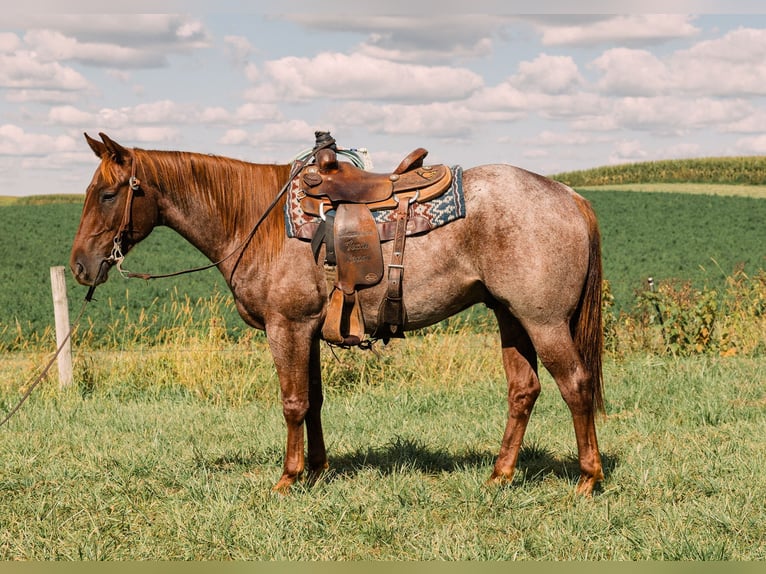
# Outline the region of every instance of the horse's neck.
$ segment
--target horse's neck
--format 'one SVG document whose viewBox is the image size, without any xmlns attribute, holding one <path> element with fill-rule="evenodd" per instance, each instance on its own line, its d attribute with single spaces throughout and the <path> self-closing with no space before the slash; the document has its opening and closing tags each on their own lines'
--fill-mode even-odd
<svg viewBox="0 0 766 574">
<path fill-rule="evenodd" d="M 161 210 L 163 224 L 174 230 L 203 253 L 212 261 L 217 261 L 223 257 L 222 253 L 227 249 L 232 240 L 224 234 L 220 216 L 214 206 L 200 204 L 195 209 L 185 202 L 179 202 L 177 193 L 169 193 L 165 192 L 161 201 Z"/>
<path fill-rule="evenodd" d="M 162 191 L 160 201 L 163 224 L 173 229 L 213 261 L 219 261 L 242 245 L 283 183 L 279 181 L 281 177 L 288 178 L 284 166 L 257 165 L 194 154 L 191 162 L 179 162 L 175 172 L 166 177 L 158 186 Z M 284 235 L 283 220 L 280 214 L 270 214 L 268 221 L 248 245 L 248 254 L 261 250 L 263 245 L 278 243 L 280 230 L 274 228 L 282 225 L 281 235 Z M 193 162 L 195 169 L 189 169 Z"/>
</svg>

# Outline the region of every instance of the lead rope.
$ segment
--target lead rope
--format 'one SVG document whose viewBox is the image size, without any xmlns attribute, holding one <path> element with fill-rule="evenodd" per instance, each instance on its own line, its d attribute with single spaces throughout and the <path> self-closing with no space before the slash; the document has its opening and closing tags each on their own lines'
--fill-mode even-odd
<svg viewBox="0 0 766 574">
<path fill-rule="evenodd" d="M 71 337 L 73 333 L 78 326 L 83 316 L 86 307 L 92 298 L 93 287 L 91 288 L 72 326 L 66 336 L 57 349 L 53 356 L 46 365 L 40 374 L 37 375 L 28 385 L 26 390 L 18 402 L 0 422 L 0 427 L 6 424 L 11 417 L 17 412 L 33 391 L 44 379 L 50 369 L 61 353 L 64 347 Z"/>
</svg>

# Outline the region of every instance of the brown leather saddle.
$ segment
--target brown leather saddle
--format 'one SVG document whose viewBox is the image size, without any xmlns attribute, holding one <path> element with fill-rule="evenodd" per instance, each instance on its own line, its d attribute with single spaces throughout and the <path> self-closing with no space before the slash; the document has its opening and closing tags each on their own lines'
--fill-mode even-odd
<svg viewBox="0 0 766 574">
<path fill-rule="evenodd" d="M 316 152 L 315 163 L 304 166 L 297 176 L 301 192 L 300 205 L 305 213 L 320 217 L 322 222 L 312 238 L 312 245 L 316 259 L 325 245 L 325 265 L 329 302 L 322 332 L 324 339 L 333 344 L 353 346 L 360 344 L 364 338 L 364 320 L 357 290 L 379 284 L 386 274 L 380 242 L 390 238 L 387 233 L 381 238 L 382 231 L 371 213 L 376 210 L 396 210 L 392 253 L 387 275 L 388 288 L 379 308 L 378 328 L 372 336 L 385 340 L 403 335 L 406 313 L 402 298 L 403 259 L 409 212 L 411 203 L 428 201 L 444 193 L 452 184 L 452 171 L 444 165 L 424 166 L 423 161 L 428 152 L 423 147 L 412 151 L 391 174 L 370 173 L 347 162 L 338 161 L 336 150 L 333 145 Z"/>
</svg>

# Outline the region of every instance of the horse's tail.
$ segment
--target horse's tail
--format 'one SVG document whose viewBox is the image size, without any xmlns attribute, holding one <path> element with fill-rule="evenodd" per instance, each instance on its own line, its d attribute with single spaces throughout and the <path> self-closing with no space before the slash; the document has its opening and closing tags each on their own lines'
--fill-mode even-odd
<svg viewBox="0 0 766 574">
<path fill-rule="evenodd" d="M 592 398 L 595 411 L 604 412 L 602 360 L 604 342 L 602 322 L 602 282 L 603 274 L 601 254 L 601 238 L 598 224 L 594 211 L 588 201 L 576 194 L 575 199 L 580 210 L 587 222 L 589 234 L 589 261 L 587 275 L 578 308 L 573 317 L 571 325 L 575 345 L 591 376 L 593 391 Z"/>
</svg>

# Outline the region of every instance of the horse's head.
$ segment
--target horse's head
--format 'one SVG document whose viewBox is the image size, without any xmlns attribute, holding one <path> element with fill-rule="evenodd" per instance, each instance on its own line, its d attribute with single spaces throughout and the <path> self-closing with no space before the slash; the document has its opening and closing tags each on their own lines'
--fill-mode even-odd
<svg viewBox="0 0 766 574">
<path fill-rule="evenodd" d="M 138 179 L 141 175 L 137 167 L 136 152 L 120 145 L 101 132 L 101 142 L 84 134 L 87 142 L 101 162 L 87 190 L 81 220 L 73 244 L 70 261 L 70 267 L 77 281 L 84 285 L 96 285 L 106 281 L 109 268 L 113 265 L 136 244 L 149 234 L 158 221 L 158 210 L 156 200 L 156 192 L 149 183 Z"/>
</svg>

